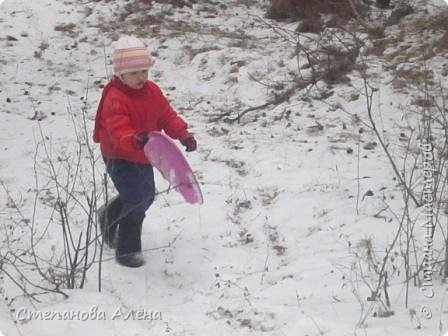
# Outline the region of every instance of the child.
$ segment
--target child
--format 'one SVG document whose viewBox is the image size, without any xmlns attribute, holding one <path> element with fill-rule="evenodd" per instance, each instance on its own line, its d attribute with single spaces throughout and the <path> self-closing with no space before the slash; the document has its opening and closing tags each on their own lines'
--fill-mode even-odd
<svg viewBox="0 0 448 336">
<path fill-rule="evenodd" d="M 97 112 L 94 133 L 94 141 L 99 143 L 106 166 L 107 172 L 111 178 L 118 192 L 118 196 L 98 211 L 98 218 L 104 241 L 110 246 L 116 248 L 116 261 L 122 265 L 130 267 L 140 267 L 145 263 L 141 251 L 141 230 L 146 211 L 154 201 L 155 191 L 153 169 L 144 154 L 143 148 L 148 140 L 148 132 L 164 130 L 171 138 L 180 140 L 186 151 L 195 151 L 197 146 L 195 138 L 188 132 L 186 122 L 177 115 L 157 85 L 148 79 L 148 71 L 155 61 L 142 41 L 132 36 L 125 36 L 112 44 L 113 54 L 114 77 L 104 88 Z M 117 229 L 118 233 L 116 244 L 114 239 Z"/>
</svg>

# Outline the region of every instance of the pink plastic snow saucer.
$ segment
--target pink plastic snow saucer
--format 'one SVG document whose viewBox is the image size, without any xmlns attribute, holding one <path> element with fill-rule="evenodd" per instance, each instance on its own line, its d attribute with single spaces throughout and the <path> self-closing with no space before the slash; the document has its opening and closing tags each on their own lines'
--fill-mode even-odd
<svg viewBox="0 0 448 336">
<path fill-rule="evenodd" d="M 176 191 L 180 192 L 187 203 L 194 204 L 203 204 L 203 199 L 202 192 L 190 166 L 182 153 L 173 141 L 172 139 L 160 132 L 150 132 L 148 141 L 144 148 L 144 152 L 149 161 L 174 188 Z"/>
</svg>

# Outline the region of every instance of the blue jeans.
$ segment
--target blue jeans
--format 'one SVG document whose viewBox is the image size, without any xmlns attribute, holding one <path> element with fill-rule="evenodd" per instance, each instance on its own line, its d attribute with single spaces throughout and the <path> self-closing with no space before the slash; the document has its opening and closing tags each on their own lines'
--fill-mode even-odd
<svg viewBox="0 0 448 336">
<path fill-rule="evenodd" d="M 153 202 L 155 197 L 155 186 L 153 168 L 150 164 L 141 164 L 119 159 L 105 159 L 107 171 L 113 182 L 118 192 L 122 207 L 121 217 L 128 219 L 142 222 L 145 217 L 145 213 Z"/>
<path fill-rule="evenodd" d="M 141 251 L 141 236 L 143 219 L 145 218 L 145 213 L 154 200 L 155 194 L 155 184 L 154 180 L 153 167 L 148 164 L 140 164 L 120 159 L 110 159 L 104 158 L 108 172 L 119 194 L 119 198 L 121 205 L 121 212 L 118 221 L 118 237 L 116 247 L 116 256 L 119 258 Z"/>
</svg>

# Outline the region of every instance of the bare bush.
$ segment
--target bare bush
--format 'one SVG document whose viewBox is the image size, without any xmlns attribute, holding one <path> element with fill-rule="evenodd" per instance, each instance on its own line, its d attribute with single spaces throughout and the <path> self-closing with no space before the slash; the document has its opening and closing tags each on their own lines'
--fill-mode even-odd
<svg viewBox="0 0 448 336">
<path fill-rule="evenodd" d="M 448 159 L 448 121 L 446 117 L 446 93 L 441 83 L 436 83 L 431 76 L 426 76 L 418 83 L 421 95 L 414 100 L 414 105 L 409 105 L 405 111 L 408 132 L 399 134 L 406 146 L 399 146 L 403 152 L 394 153 L 391 141 L 386 138 L 387 130 L 380 129 L 376 121 L 382 117 L 375 110 L 372 103 L 374 94 L 378 90 L 370 86 L 367 77 L 364 73 L 366 109 L 370 125 L 390 163 L 402 195 L 400 205 L 394 207 L 381 198 L 385 206 L 375 218 L 389 218 L 390 222 L 396 224 L 392 241 L 387 243 L 382 254 L 374 251 L 382 251 L 381 247 L 374 249 L 372 239 L 366 239 L 359 243 L 354 253 L 355 259 L 352 270 L 353 291 L 361 305 L 362 311 L 359 325 L 362 325 L 371 313 L 378 317 L 387 317 L 393 312 L 388 293 L 393 281 L 405 284 L 403 300 L 407 309 L 412 288 L 418 288 L 429 293 L 436 280 L 448 277 L 448 227 L 445 219 L 447 211 Z M 421 324 L 414 310 L 410 310 L 411 317 L 420 329 Z M 371 292 L 366 301 L 361 295 L 366 290 Z M 421 71 L 426 74 L 431 73 L 424 63 Z"/>
<path fill-rule="evenodd" d="M 37 121 L 40 137 L 36 147 L 34 158 L 34 189 L 34 201 L 31 215 L 26 215 L 20 200 L 15 200 L 5 183 L 1 181 L 2 186 L 8 196 L 10 207 L 17 214 L 11 217 L 11 225 L 3 224 L 0 228 L 3 238 L 0 242 L 0 273 L 5 275 L 11 285 L 18 289 L 16 297 L 21 296 L 39 302 L 39 296 L 50 293 L 56 293 L 68 297 L 63 289 L 83 288 L 86 282 L 88 272 L 98 263 L 101 267 L 102 255 L 102 244 L 98 238 L 100 234 L 96 224 L 96 215 L 97 204 L 104 195 L 103 180 L 97 176 L 97 157 L 90 144 L 90 135 L 85 105 L 80 112 L 74 113 L 68 101 L 67 109 L 72 119 L 75 139 L 68 147 L 60 146 L 54 148 L 53 139 L 46 135 L 41 123 Z M 99 288 L 101 288 L 101 274 L 99 274 Z M 51 243 L 52 239 L 63 243 Z M 54 233 L 60 237 L 54 237 Z"/>
</svg>

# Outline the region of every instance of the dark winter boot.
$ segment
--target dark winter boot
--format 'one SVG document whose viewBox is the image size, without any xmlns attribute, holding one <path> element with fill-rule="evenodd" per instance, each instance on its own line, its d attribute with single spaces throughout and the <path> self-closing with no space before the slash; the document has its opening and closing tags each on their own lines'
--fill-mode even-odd
<svg viewBox="0 0 448 336">
<path fill-rule="evenodd" d="M 115 248 L 116 244 L 116 237 L 117 227 L 119 223 L 119 219 L 122 208 L 122 205 L 118 196 L 116 196 L 110 200 L 107 206 L 104 205 L 99 208 L 98 213 L 98 220 L 104 242 L 111 248 Z"/>
<path fill-rule="evenodd" d="M 121 265 L 127 267 L 137 268 L 142 266 L 145 264 L 145 260 L 141 252 L 133 252 L 135 253 L 131 253 L 124 255 L 118 256 L 117 254 L 116 258 L 117 262 Z"/>
<path fill-rule="evenodd" d="M 143 220 L 138 220 L 126 218 L 121 218 L 118 230 L 118 237 L 116 251 L 116 259 L 118 263 L 124 266 L 129 267 L 139 267 L 144 265 L 145 261 L 141 252 L 141 236 L 142 224 Z"/>
</svg>

